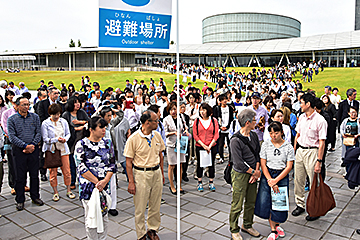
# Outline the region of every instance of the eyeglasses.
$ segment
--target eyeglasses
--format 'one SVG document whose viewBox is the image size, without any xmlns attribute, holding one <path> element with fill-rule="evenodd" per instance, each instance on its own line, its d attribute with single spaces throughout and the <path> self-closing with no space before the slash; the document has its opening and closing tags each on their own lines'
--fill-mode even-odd
<svg viewBox="0 0 360 240">
<path fill-rule="evenodd" d="M 26 107 L 30 106 L 30 104 L 22 104 L 19 106 Z"/>
</svg>

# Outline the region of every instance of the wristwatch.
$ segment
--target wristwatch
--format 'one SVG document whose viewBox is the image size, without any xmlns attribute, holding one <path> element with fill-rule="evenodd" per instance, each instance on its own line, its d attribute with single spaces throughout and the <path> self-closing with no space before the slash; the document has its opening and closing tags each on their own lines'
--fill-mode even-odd
<svg viewBox="0 0 360 240">
<path fill-rule="evenodd" d="M 321 159 L 317 159 L 317 163 L 318 162 L 322 163 L 324 161 Z"/>
<path fill-rule="evenodd" d="M 251 173 L 253 175 L 255 172 L 254 168 Z"/>
</svg>

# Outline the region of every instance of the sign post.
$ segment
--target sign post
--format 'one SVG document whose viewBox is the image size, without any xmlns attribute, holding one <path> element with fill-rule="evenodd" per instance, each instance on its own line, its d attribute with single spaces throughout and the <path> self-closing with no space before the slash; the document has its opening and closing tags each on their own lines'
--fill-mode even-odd
<svg viewBox="0 0 360 240">
<path fill-rule="evenodd" d="M 172 0 L 99 0 L 99 47 L 139 48 L 147 48 L 168 49 L 169 47 L 170 39 Z"/>
</svg>

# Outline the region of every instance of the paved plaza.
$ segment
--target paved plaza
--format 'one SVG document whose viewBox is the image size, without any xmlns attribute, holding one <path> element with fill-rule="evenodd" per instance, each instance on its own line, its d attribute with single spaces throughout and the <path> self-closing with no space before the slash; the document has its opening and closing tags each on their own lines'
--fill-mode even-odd
<svg viewBox="0 0 360 240">
<path fill-rule="evenodd" d="M 66 190 L 61 179 L 59 189 L 61 198 L 59 202 L 52 202 L 52 189 L 49 182 L 41 182 L 41 197 L 46 205 L 40 207 L 32 204 L 27 192 L 25 210 L 20 212 L 15 211 L 14 197 L 10 193 L 10 188 L 7 186 L 7 173 L 4 178 L 3 190 L 0 196 L 0 212 L 3 216 L 0 220 L 0 239 L 85 239 L 83 207 L 78 199 L 71 200 L 66 197 Z M 331 187 L 336 199 L 337 207 L 325 216 L 314 222 L 305 221 L 305 214 L 295 218 L 290 214 L 287 222 L 282 225 L 288 235 L 283 239 L 360 239 L 359 235 L 353 230 L 360 227 L 360 198 L 358 192 L 349 190 L 343 176 L 344 170 L 340 167 L 341 161 L 341 153 L 340 142 L 338 137 L 336 152 L 328 153 L 326 162 L 327 168 L 326 183 Z M 194 166 L 189 167 L 189 182 L 182 185 L 187 194 L 181 195 L 181 239 L 210 240 L 230 239 L 228 216 L 232 197 L 230 187 L 223 179 L 224 164 L 216 166 L 216 178 L 214 182 L 216 186 L 216 192 L 209 192 L 208 187 L 208 179 L 203 177 L 204 187 L 204 193 L 197 192 L 196 187 L 197 181 L 193 179 Z M 108 233 L 109 239 L 134 240 L 136 236 L 134 222 L 134 208 L 132 197 L 127 191 L 127 185 L 124 174 L 118 173 L 119 185 L 117 192 L 119 216 L 109 216 L 109 229 Z M 162 240 L 169 240 L 176 239 L 176 197 L 170 193 L 167 181 L 163 189 L 163 198 L 167 202 L 161 206 L 162 222 L 159 235 Z M 266 239 L 270 229 L 267 221 L 255 217 L 254 228 L 261 232 L 261 237 L 255 239 Z M 290 186 L 290 210 L 295 209 L 292 176 Z M 242 233 L 243 239 L 252 239 L 249 234 Z M 7 164 L 4 164 L 5 172 L 7 172 Z M 239 224 L 243 224 L 241 219 Z"/>
</svg>

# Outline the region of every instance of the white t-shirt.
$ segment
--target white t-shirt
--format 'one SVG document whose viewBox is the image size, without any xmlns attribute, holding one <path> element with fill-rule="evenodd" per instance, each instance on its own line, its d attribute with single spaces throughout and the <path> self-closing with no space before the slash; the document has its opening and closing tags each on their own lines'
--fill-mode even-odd
<svg viewBox="0 0 360 240">
<path fill-rule="evenodd" d="M 221 107 L 221 112 L 222 116 L 221 121 L 221 125 L 222 127 L 226 127 L 229 123 L 229 106 L 225 106 L 227 107 Z M 221 130 L 222 133 L 228 133 L 228 130 L 224 131 Z"/>
<path fill-rule="evenodd" d="M 209 128 L 211 121 L 210 117 L 208 120 L 205 120 L 201 118 L 199 118 L 200 121 L 204 128 L 207 129 Z"/>
</svg>

